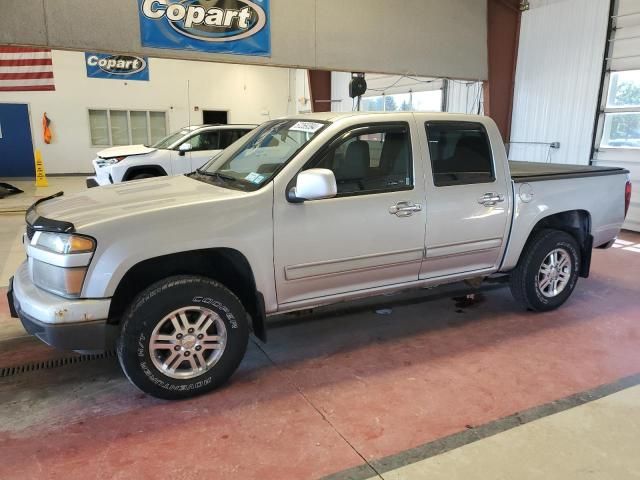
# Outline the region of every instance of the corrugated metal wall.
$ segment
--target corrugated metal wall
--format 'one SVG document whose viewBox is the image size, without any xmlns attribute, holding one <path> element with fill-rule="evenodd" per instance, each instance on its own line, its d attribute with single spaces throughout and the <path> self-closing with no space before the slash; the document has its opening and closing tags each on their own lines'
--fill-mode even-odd
<svg viewBox="0 0 640 480">
<path fill-rule="evenodd" d="M 447 112 L 452 113 L 477 114 L 484 114 L 483 86 L 481 82 L 471 82 L 456 80 L 447 80 Z"/>
<path fill-rule="evenodd" d="M 564 163 L 589 164 L 591 146 L 608 22 L 609 0 L 530 0 L 530 10 L 523 12 L 522 17 L 515 89 L 510 151 L 510 159 Z M 550 142 L 560 142 L 560 148 L 550 148 Z M 518 142 L 542 142 L 540 144 Z"/>
</svg>

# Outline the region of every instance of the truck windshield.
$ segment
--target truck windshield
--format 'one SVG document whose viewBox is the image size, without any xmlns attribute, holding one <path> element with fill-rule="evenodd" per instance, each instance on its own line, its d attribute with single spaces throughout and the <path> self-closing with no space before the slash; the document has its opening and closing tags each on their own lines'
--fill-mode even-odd
<svg viewBox="0 0 640 480">
<path fill-rule="evenodd" d="M 270 180 L 277 172 L 283 166 L 329 123 L 318 121 L 306 121 L 290 119 L 283 119 L 268 122 L 257 128 L 254 132 L 234 144 L 213 158 L 203 167 L 196 172 L 202 175 L 215 176 L 224 181 L 243 184 L 247 189 L 254 190 L 259 188 Z"/>
</svg>

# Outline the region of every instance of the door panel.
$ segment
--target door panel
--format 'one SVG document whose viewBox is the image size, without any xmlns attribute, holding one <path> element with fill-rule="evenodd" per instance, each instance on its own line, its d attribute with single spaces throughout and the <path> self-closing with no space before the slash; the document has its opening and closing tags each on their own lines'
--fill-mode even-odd
<svg viewBox="0 0 640 480">
<path fill-rule="evenodd" d="M 34 155 L 28 108 L 27 104 L 0 104 L 0 177 L 35 177 Z"/>
<path fill-rule="evenodd" d="M 424 145 L 427 156 L 427 202 L 426 257 L 421 269 L 420 278 L 438 277 L 470 271 L 495 268 L 499 262 L 510 217 L 510 198 L 509 185 L 504 170 L 496 167 L 505 164 L 492 156 L 491 144 L 500 139 L 489 139 L 486 129 L 480 122 L 428 122 L 433 127 L 428 133 L 428 144 Z"/>
<path fill-rule="evenodd" d="M 417 280 L 423 255 L 425 226 L 423 168 L 421 161 L 411 166 L 412 150 L 419 156 L 420 146 L 414 132 L 408 132 L 409 125 L 405 124 L 405 137 L 401 138 L 402 132 L 395 131 L 385 136 L 371 132 L 360 133 L 352 139 L 340 136 L 349 146 L 339 143 L 320 162 L 311 164 L 306 168 L 330 168 L 337 174 L 339 197 L 294 204 L 284 201 L 285 191 L 281 191 L 282 198 L 274 202 L 274 259 L 278 303 L 282 305 L 298 301 Z M 384 139 L 387 147 L 376 144 Z"/>
<path fill-rule="evenodd" d="M 178 175 L 192 172 L 191 171 L 191 158 L 190 156 L 191 152 L 184 152 L 184 154 L 177 150 L 171 152 L 171 161 L 172 175 Z"/>
<path fill-rule="evenodd" d="M 390 207 L 402 201 L 420 202 L 422 191 L 418 187 L 415 190 L 312 201 L 297 204 L 287 203 L 276 209 L 275 228 L 275 253 L 277 290 L 279 303 L 284 303 L 384 285 L 417 280 L 423 254 L 425 214 L 421 211 L 406 217 L 399 217 L 389 213 Z"/>
</svg>

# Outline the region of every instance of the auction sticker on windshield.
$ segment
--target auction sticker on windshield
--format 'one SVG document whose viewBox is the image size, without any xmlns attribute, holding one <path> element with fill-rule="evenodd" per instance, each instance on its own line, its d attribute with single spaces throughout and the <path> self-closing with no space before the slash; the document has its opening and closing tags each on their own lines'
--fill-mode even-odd
<svg viewBox="0 0 640 480">
<path fill-rule="evenodd" d="M 252 183 L 257 184 L 261 183 L 264 180 L 265 176 L 254 172 L 250 172 L 244 179 Z"/>
<path fill-rule="evenodd" d="M 309 133 L 315 133 L 325 125 L 322 123 L 304 121 L 300 121 L 295 124 L 288 130 L 293 131 L 299 131 Z"/>
</svg>

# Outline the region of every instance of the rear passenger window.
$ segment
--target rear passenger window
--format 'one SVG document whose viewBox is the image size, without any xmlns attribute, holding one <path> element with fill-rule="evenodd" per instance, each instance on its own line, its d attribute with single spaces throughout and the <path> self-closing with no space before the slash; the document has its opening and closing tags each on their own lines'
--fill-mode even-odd
<svg viewBox="0 0 640 480">
<path fill-rule="evenodd" d="M 443 122 L 426 122 L 426 129 L 434 181 L 435 186 L 445 186 L 494 182 L 495 178 L 491 149 L 486 131 L 481 124 L 470 122 L 457 122 L 445 121 Z"/>
<path fill-rule="evenodd" d="M 412 188 L 413 182 L 409 127 L 394 125 L 389 126 L 358 128 L 352 132 L 343 134 L 342 140 L 319 159 L 307 168 L 326 168 L 332 170 L 336 178 L 338 195 L 360 194 L 399 190 Z"/>
</svg>

